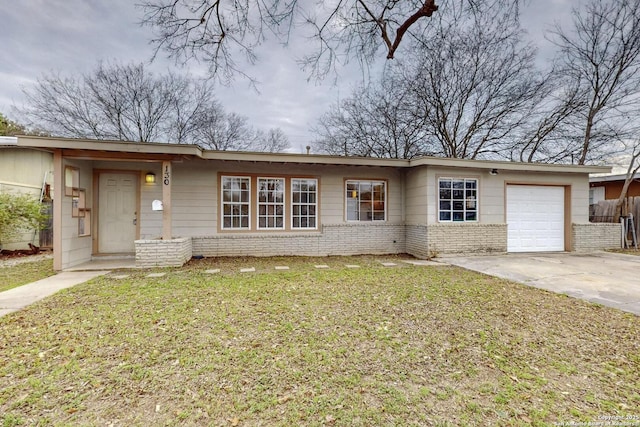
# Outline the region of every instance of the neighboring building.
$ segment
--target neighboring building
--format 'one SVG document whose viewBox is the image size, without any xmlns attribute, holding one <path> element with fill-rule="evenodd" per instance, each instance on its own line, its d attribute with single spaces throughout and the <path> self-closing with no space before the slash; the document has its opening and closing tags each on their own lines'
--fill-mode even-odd
<svg viewBox="0 0 640 427">
<path fill-rule="evenodd" d="M 181 265 L 193 255 L 214 256 L 328 255 L 408 253 L 420 258 L 447 253 L 472 253 L 591 250 L 619 245 L 619 224 L 589 224 L 589 173 L 609 172 L 610 168 L 423 157 L 409 160 L 313 155 L 207 151 L 191 145 L 137 143 L 31 137 L 19 137 L 18 146 L 47 150 L 53 153 L 56 190 L 54 204 L 54 268 L 65 269 L 103 255 L 135 254 L 138 266 Z"/>
<path fill-rule="evenodd" d="M 36 148 L 22 147 L 18 146 L 16 137 L 0 137 L 0 192 L 29 193 L 39 198 L 46 198 L 50 193 L 51 186 L 53 182 L 53 154 L 49 151 Z M 23 234 L 19 241 L 1 244 L 3 249 L 21 249 L 28 248 L 29 242 L 37 246 L 51 244 L 46 237 L 46 233 L 42 233 L 42 243 L 39 233 L 31 231 Z"/>
<path fill-rule="evenodd" d="M 589 179 L 590 187 L 590 205 L 597 204 L 597 202 L 604 200 L 615 200 L 619 198 L 626 178 L 626 174 L 619 174 L 615 175 L 594 176 Z M 627 191 L 627 197 L 635 197 L 640 196 L 640 174 L 636 174 Z"/>
</svg>

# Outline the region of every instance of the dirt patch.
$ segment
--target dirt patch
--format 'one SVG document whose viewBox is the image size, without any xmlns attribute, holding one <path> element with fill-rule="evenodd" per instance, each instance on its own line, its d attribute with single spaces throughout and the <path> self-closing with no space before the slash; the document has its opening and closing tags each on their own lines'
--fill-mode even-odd
<svg viewBox="0 0 640 427">
<path fill-rule="evenodd" d="M 0 250 L 0 268 L 4 267 L 8 267 L 28 262 L 35 262 L 45 259 L 52 258 L 53 254 L 52 250 L 48 249 L 43 249 L 33 246 L 33 249 L 21 250 Z"/>
</svg>

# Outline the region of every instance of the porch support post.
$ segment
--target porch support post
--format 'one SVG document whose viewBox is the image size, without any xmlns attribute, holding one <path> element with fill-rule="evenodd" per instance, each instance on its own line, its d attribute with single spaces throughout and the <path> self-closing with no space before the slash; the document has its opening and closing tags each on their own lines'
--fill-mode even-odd
<svg viewBox="0 0 640 427">
<path fill-rule="evenodd" d="M 52 220 L 53 228 L 53 269 L 57 271 L 62 270 L 62 258 L 63 254 L 62 239 L 62 208 L 65 190 L 64 183 L 64 173 L 62 151 L 58 149 L 53 152 L 53 171 L 54 185 L 53 216 Z"/>
<path fill-rule="evenodd" d="M 162 186 L 163 208 L 163 231 L 162 236 L 163 240 L 172 240 L 172 224 L 171 201 L 172 173 L 172 165 L 170 161 L 162 161 Z"/>
</svg>

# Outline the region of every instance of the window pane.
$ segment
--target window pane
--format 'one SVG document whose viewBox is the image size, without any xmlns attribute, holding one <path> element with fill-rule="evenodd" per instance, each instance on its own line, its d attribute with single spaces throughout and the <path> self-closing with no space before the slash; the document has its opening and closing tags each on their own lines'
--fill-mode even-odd
<svg viewBox="0 0 640 427">
<path fill-rule="evenodd" d="M 385 221 L 386 184 L 382 181 L 347 181 L 346 186 L 346 200 L 345 204 L 346 216 L 347 221 Z"/>
<path fill-rule="evenodd" d="M 473 179 L 464 179 L 447 178 L 439 180 L 439 221 L 477 221 L 477 180 Z"/>
<path fill-rule="evenodd" d="M 284 178 L 258 178 L 258 209 L 259 213 L 258 224 L 258 228 L 283 228 L 284 218 Z"/>
<path fill-rule="evenodd" d="M 246 177 L 222 177 L 222 228 L 248 228 L 249 221 L 248 214 L 249 216 L 250 178 Z"/>
<path fill-rule="evenodd" d="M 292 179 L 292 188 L 298 188 L 298 195 L 293 195 L 292 208 L 292 220 L 291 224 L 292 228 L 315 228 L 316 200 L 315 192 L 317 185 L 317 181 L 314 179 Z"/>
</svg>

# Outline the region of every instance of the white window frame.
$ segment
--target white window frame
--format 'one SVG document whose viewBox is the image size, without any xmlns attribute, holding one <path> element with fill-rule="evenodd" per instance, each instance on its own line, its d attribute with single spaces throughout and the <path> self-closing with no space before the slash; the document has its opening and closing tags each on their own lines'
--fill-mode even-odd
<svg viewBox="0 0 640 427">
<path fill-rule="evenodd" d="M 477 178 L 443 176 L 438 178 L 437 183 L 437 216 L 438 222 L 454 223 L 472 222 L 477 223 L 479 220 L 479 179 Z M 440 186 L 442 181 L 451 181 L 452 183 L 450 190 L 452 193 L 448 199 L 441 199 L 441 190 L 446 190 Z M 462 190 L 464 193 L 464 197 L 462 200 L 463 206 L 462 210 L 458 209 L 454 209 L 454 202 L 461 200 L 453 198 L 453 191 L 459 191 Z M 454 220 L 454 212 L 462 212 L 462 220 Z M 467 191 L 475 191 L 475 198 L 471 199 L 467 199 Z M 454 187 L 453 181 L 462 182 L 462 189 L 456 189 Z M 441 214 L 443 212 L 450 212 L 450 219 L 442 219 Z M 442 209 L 442 202 L 450 202 L 450 209 Z M 475 219 L 467 219 L 467 212 L 475 212 Z M 475 182 L 475 188 L 471 189 L 467 189 L 467 182 Z M 469 202 L 473 201 L 475 206 L 473 208 L 469 207 Z"/>
<path fill-rule="evenodd" d="M 290 201 L 291 199 L 290 208 L 290 224 L 291 230 L 318 230 L 318 198 L 319 194 L 318 187 L 318 180 L 315 178 L 296 178 L 292 177 L 290 180 L 291 191 L 290 189 Z M 307 191 L 306 194 L 314 194 L 315 196 L 314 202 L 301 202 L 303 201 L 295 202 L 294 191 L 294 181 L 305 182 L 312 182 L 315 188 L 315 190 L 311 193 Z M 294 226 L 294 220 L 296 217 L 300 219 L 314 217 L 314 226 L 310 227 Z M 304 214 L 294 215 L 294 208 L 295 206 L 301 207 L 314 208 L 314 215 Z M 305 194 L 302 191 L 301 194 Z"/>
<path fill-rule="evenodd" d="M 220 182 L 220 197 L 221 221 L 220 228 L 224 230 L 251 230 L 252 221 L 251 202 L 252 194 L 251 181 L 251 177 L 247 176 L 223 175 Z M 248 202 L 236 201 L 224 201 L 225 191 L 225 179 L 236 180 L 246 180 L 248 183 Z M 225 227 L 225 205 L 237 206 L 242 206 L 244 205 L 248 207 L 247 220 L 248 218 L 247 226 L 233 227 L 233 214 L 231 217 L 231 227 Z M 242 214 L 240 214 L 240 218 L 242 218 Z"/>
<path fill-rule="evenodd" d="M 381 222 L 387 222 L 387 198 L 388 188 L 386 180 L 364 179 L 346 179 L 344 189 L 345 210 L 344 213 L 346 222 L 360 223 Z M 374 186 L 382 184 L 384 193 L 383 204 L 383 210 L 374 210 L 374 200 L 373 195 L 371 201 L 371 219 L 362 219 L 361 215 L 363 211 L 360 209 L 363 202 L 359 199 L 362 192 L 362 186 L 370 183 L 372 194 L 374 191 Z M 356 210 L 358 217 L 357 219 L 349 219 L 349 206 L 354 205 L 358 208 Z M 383 219 L 375 219 L 375 212 L 383 212 Z M 357 185 L 359 187 L 356 190 L 348 188 L 353 185 Z"/>
<path fill-rule="evenodd" d="M 256 199 L 258 212 L 257 213 L 257 221 L 256 226 L 258 230 L 284 230 L 286 222 L 286 207 L 287 203 L 286 196 L 286 179 L 283 177 L 257 177 Z M 260 201 L 261 183 L 265 181 L 273 181 L 282 183 L 280 192 L 282 197 L 282 202 L 270 201 L 271 200 L 264 201 Z M 280 206 L 282 222 L 281 220 L 281 226 L 268 226 L 268 219 L 271 218 L 277 219 L 278 215 L 277 214 L 271 215 L 268 214 L 264 215 L 261 214 L 261 206 L 265 206 L 268 211 L 270 206 L 277 210 Z M 260 224 L 261 218 L 267 218 L 267 226 L 261 226 Z"/>
</svg>

